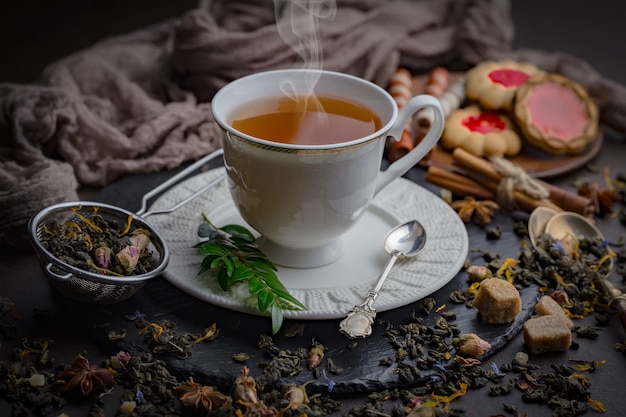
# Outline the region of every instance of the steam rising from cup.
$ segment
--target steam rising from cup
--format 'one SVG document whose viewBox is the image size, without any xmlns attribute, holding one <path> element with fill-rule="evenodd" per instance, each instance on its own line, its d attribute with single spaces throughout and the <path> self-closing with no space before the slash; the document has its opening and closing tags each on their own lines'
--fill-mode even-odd
<svg viewBox="0 0 626 417">
<path fill-rule="evenodd" d="M 303 64 L 302 69 L 314 69 L 321 70 L 323 66 L 323 59 L 322 46 L 319 34 L 319 20 L 333 20 L 336 15 L 336 0 L 274 0 L 275 12 L 278 33 L 285 43 L 289 45 L 299 56 Z M 319 115 L 323 115 L 325 111 L 315 96 L 314 89 L 321 74 L 314 72 L 305 72 L 305 78 L 306 92 L 298 94 L 295 88 L 293 80 L 285 78 L 280 82 L 280 89 L 286 96 L 294 99 L 298 95 L 304 95 L 309 99 L 303 100 L 298 100 L 298 110 L 303 116 L 307 110 L 312 111 Z M 289 13 L 289 18 L 280 19 L 281 13 Z"/>
</svg>

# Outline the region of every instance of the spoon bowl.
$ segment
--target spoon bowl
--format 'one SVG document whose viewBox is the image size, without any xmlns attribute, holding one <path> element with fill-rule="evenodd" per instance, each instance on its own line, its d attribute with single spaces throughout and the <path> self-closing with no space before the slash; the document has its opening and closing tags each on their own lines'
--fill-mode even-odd
<svg viewBox="0 0 626 417">
<path fill-rule="evenodd" d="M 545 225 L 544 233 L 549 233 L 554 239 L 562 239 L 569 235 L 578 239 L 580 239 L 584 237 L 594 239 L 605 240 L 603 234 L 586 218 L 574 212 L 562 212 L 554 214 L 551 218 L 549 218 Z"/>
<path fill-rule="evenodd" d="M 372 307 L 385 281 L 397 259 L 405 257 L 413 257 L 422 251 L 426 243 L 426 232 L 423 226 L 417 220 L 412 220 L 395 227 L 386 234 L 383 243 L 384 250 L 391 256 L 375 285 L 368 293 L 364 301 L 360 304 L 354 306 L 347 315 L 345 319 L 340 323 L 339 328 L 340 332 L 350 338 L 362 338 L 370 335 L 376 314 L 376 310 Z"/>
<path fill-rule="evenodd" d="M 546 226 L 548 222 L 553 216 L 558 213 L 554 210 L 547 207 L 539 206 L 533 210 L 530 216 L 528 223 L 528 230 L 530 239 L 533 247 L 537 247 L 537 242 L 540 236 L 542 236 L 545 232 Z"/>
<path fill-rule="evenodd" d="M 426 232 L 422 225 L 417 220 L 413 220 L 395 227 L 387 233 L 383 241 L 384 250 L 391 255 L 394 251 L 398 251 L 401 257 L 412 257 L 417 255 L 424 248 L 426 241 Z"/>
</svg>

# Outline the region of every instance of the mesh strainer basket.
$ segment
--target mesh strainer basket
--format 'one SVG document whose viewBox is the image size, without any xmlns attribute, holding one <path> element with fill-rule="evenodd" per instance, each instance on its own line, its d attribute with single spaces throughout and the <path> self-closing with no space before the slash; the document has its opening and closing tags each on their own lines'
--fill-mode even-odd
<svg viewBox="0 0 626 417">
<path fill-rule="evenodd" d="M 31 221 L 28 228 L 32 243 L 38 255 L 43 271 L 57 289 L 69 297 L 85 302 L 100 304 L 114 303 L 128 298 L 134 294 L 150 279 L 159 275 L 166 268 L 169 258 L 169 254 L 166 244 L 156 232 L 141 218 L 125 210 L 104 204 L 92 202 L 70 202 L 51 206 L 38 213 Z M 43 235 L 53 222 L 61 223 L 79 220 L 76 212 L 88 217 L 96 208 L 99 214 L 106 219 L 123 224 L 132 216 L 132 228 L 142 228 L 150 232 L 150 243 L 147 250 L 151 251 L 158 263 L 155 268 L 146 273 L 120 277 L 91 272 L 71 265 L 62 261 L 50 252 L 42 242 Z"/>
<path fill-rule="evenodd" d="M 148 199 L 167 189 L 214 158 L 223 154 L 220 150 L 204 157 L 144 196 L 141 209 L 135 213 L 110 205 L 94 202 L 71 202 L 61 203 L 47 207 L 31 218 L 28 227 L 29 238 L 38 256 L 40 265 L 54 287 L 67 296 L 80 301 L 96 304 L 109 304 L 122 301 L 134 295 L 147 281 L 160 275 L 167 266 L 169 259 L 169 252 L 166 244 L 157 231 L 143 219 L 149 215 L 170 213 L 215 185 L 223 176 L 217 178 L 174 206 L 165 210 L 145 212 Z M 157 265 L 145 273 L 119 277 L 85 270 L 63 261 L 48 250 L 42 240 L 43 235 L 53 222 L 61 223 L 78 219 L 77 212 L 88 217 L 97 209 L 98 214 L 108 220 L 112 220 L 120 224 L 125 224 L 132 215 L 131 229 L 142 228 L 150 233 L 150 242 L 148 248 L 157 261 Z"/>
</svg>

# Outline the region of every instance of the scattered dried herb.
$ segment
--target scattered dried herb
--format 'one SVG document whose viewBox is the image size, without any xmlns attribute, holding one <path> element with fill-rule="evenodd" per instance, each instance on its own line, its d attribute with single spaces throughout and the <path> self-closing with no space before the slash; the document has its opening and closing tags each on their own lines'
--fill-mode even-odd
<svg viewBox="0 0 626 417">
<path fill-rule="evenodd" d="M 145 342 L 153 353 L 161 353 L 172 354 L 181 359 L 189 357 L 192 353 L 193 346 L 203 342 L 209 342 L 214 340 L 219 334 L 219 330 L 215 322 L 206 328 L 203 333 L 185 332 L 179 332 L 175 323 L 170 320 L 163 320 L 156 322 L 149 321 L 147 317 L 140 313 L 136 312 L 136 314 L 127 316 L 128 320 L 133 321 L 139 330 L 139 334 L 143 335 Z"/>
<path fill-rule="evenodd" d="M 195 245 L 204 257 L 199 274 L 210 272 L 215 273 L 219 284 L 222 290 L 227 291 L 235 285 L 246 284 L 251 295 L 256 298 L 258 308 L 260 312 L 270 312 L 272 320 L 272 331 L 275 335 L 283 324 L 283 309 L 293 309 L 300 310 L 306 308 L 300 301 L 293 297 L 279 280 L 276 274 L 277 268 L 257 246 L 254 237 L 251 232 L 244 227 L 237 225 L 227 225 L 217 229 L 203 214 L 203 223 L 199 226 L 198 235 L 205 240 Z"/>
</svg>

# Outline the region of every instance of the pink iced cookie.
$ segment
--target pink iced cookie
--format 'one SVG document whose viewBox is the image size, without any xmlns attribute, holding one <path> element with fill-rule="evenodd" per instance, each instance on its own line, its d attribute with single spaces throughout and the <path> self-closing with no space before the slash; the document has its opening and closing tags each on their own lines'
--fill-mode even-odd
<svg viewBox="0 0 626 417">
<path fill-rule="evenodd" d="M 580 152 L 597 136 L 599 119 L 598 109 L 582 86 L 564 77 L 554 74 L 544 74 L 532 77 L 518 89 L 515 99 L 514 113 L 515 119 L 528 143 L 550 154 L 575 154 Z"/>
</svg>

